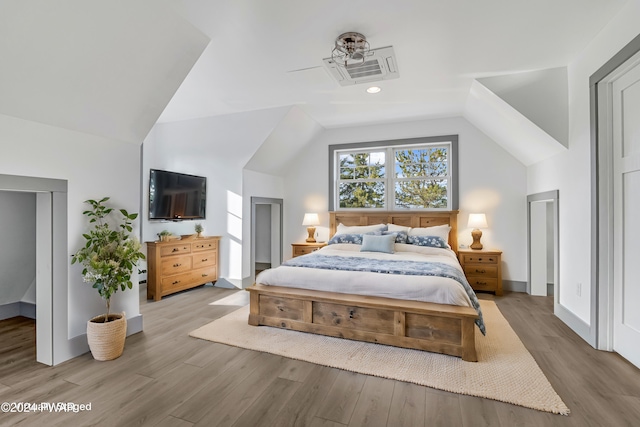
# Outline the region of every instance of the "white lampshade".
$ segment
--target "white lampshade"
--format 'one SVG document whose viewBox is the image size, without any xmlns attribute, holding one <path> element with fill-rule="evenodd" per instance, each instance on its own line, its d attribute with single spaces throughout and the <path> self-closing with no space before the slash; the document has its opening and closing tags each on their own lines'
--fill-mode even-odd
<svg viewBox="0 0 640 427">
<path fill-rule="evenodd" d="M 470 215 L 469 213 L 468 226 L 470 228 L 477 229 L 484 228 L 488 228 L 487 220 L 486 219 L 486 215 L 483 213 L 471 213 Z"/>
<path fill-rule="evenodd" d="M 317 213 L 305 213 L 302 225 L 309 226 L 315 226 L 320 224 L 319 218 Z"/>
</svg>

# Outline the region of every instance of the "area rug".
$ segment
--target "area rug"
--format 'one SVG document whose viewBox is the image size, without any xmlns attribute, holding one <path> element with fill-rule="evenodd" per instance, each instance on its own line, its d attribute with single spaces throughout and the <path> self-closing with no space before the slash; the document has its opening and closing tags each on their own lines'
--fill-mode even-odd
<svg viewBox="0 0 640 427">
<path fill-rule="evenodd" d="M 565 415 L 569 415 L 569 409 L 555 391 L 531 355 L 502 315 L 493 301 L 481 300 L 482 309 L 488 335 L 482 336 L 476 327 L 476 345 L 479 362 L 466 362 L 456 357 L 421 351 L 323 336 L 263 326 L 256 327 L 248 325 L 248 305 L 191 332 L 190 336 L 197 338 L 268 353 L 359 373 L 413 383 L 451 392 L 492 399 L 542 411 Z"/>
</svg>

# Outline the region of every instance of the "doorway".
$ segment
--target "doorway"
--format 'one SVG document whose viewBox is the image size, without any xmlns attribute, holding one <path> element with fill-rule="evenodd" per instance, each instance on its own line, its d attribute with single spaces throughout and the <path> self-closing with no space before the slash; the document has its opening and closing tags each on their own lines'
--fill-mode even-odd
<svg viewBox="0 0 640 427">
<path fill-rule="evenodd" d="M 528 211 L 528 270 L 527 293 L 539 296 L 554 295 L 554 310 L 559 301 L 559 274 L 558 270 L 559 262 L 559 236 L 558 232 L 559 212 L 558 206 L 559 190 L 534 194 L 527 196 Z"/>
<path fill-rule="evenodd" d="M 277 267 L 282 263 L 283 251 L 282 243 L 283 239 L 283 199 L 256 197 L 251 197 L 251 255 L 250 259 L 251 277 L 251 283 L 255 282 L 256 275 L 264 269 Z"/>
<path fill-rule="evenodd" d="M 35 258 L 35 289 L 36 347 L 36 360 L 42 364 L 53 365 L 65 360 L 63 344 L 67 343 L 67 290 L 68 286 L 67 273 L 68 257 L 67 250 L 67 181 L 62 180 L 5 175 L 0 175 L 0 190 L 5 191 L 31 193 L 35 194 L 35 237 L 36 241 Z"/>
</svg>

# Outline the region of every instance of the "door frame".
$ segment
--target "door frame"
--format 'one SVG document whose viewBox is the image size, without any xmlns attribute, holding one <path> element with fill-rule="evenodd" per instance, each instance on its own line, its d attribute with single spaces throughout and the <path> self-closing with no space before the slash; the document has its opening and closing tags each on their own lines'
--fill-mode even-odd
<svg viewBox="0 0 640 427">
<path fill-rule="evenodd" d="M 591 275 L 591 320 L 589 338 L 592 345 L 599 349 L 612 351 L 613 347 L 613 216 L 610 203 L 612 195 L 613 181 L 611 128 L 611 117 L 607 112 L 611 104 L 610 96 L 612 92 L 606 89 L 612 76 L 621 71 L 620 67 L 640 51 L 640 35 L 638 35 L 595 72 L 590 77 L 590 104 L 591 144 L 590 148 L 591 160 Z"/>
<path fill-rule="evenodd" d="M 255 267 L 256 249 L 255 245 L 256 237 L 256 209 L 257 205 L 279 205 L 279 240 L 280 260 L 282 263 L 283 257 L 283 199 L 251 196 L 251 222 L 250 267 L 250 273 L 251 283 L 255 283 Z"/>
<path fill-rule="evenodd" d="M 527 196 L 527 267 L 528 276 L 526 288 L 526 293 L 531 294 L 531 204 L 537 202 L 548 202 L 552 204 L 553 216 L 553 240 L 552 244 L 554 249 L 554 281 L 553 285 L 554 305 L 554 313 L 557 309 L 559 304 L 560 287 L 559 276 L 559 211 L 559 189 L 550 191 L 533 194 Z"/>
<path fill-rule="evenodd" d="M 67 211 L 67 180 L 7 175 L 0 174 L 0 190 L 35 193 L 36 199 L 36 361 L 48 365 L 55 365 L 69 358 L 63 349 L 68 340 L 68 276 Z"/>
</svg>

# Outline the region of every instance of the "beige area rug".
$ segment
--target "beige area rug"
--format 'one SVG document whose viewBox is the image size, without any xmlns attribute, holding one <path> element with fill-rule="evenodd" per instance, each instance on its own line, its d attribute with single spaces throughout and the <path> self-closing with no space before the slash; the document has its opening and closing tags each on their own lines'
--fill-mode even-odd
<svg viewBox="0 0 640 427">
<path fill-rule="evenodd" d="M 413 383 L 451 392 L 492 399 L 538 410 L 559 414 L 568 415 L 569 409 L 557 394 L 531 355 L 514 332 L 493 301 L 480 300 L 488 335 L 482 336 L 476 327 L 476 345 L 479 362 L 464 362 L 460 358 L 439 354 L 298 332 L 263 326 L 256 327 L 248 325 L 248 305 L 190 333 L 192 337 L 268 353 L 359 373 Z"/>
</svg>

